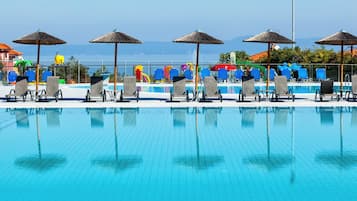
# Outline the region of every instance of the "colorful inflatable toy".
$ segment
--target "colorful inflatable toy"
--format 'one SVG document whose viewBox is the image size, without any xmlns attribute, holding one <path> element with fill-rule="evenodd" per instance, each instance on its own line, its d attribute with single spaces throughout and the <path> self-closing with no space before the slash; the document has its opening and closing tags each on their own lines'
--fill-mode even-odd
<svg viewBox="0 0 357 201">
<path fill-rule="evenodd" d="M 142 65 L 138 65 L 134 67 L 134 73 L 136 76 L 137 81 L 141 81 L 140 82 L 142 81 L 150 83 L 151 82 L 150 78 L 147 74 L 143 73 L 143 71 L 144 67 Z"/>
</svg>

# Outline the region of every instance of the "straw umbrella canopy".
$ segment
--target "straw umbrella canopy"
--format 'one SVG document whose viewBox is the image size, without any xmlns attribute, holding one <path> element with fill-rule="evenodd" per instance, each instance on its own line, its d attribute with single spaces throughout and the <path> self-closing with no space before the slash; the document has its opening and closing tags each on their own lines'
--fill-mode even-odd
<svg viewBox="0 0 357 201">
<path fill-rule="evenodd" d="M 175 40 L 174 41 L 174 42 L 179 43 L 193 43 L 197 45 L 196 52 L 196 60 L 195 79 L 195 96 L 197 95 L 198 83 L 198 76 L 199 56 L 199 52 L 200 44 L 223 44 L 223 41 L 222 41 L 211 36 L 206 33 L 200 31 L 196 31 L 189 34 L 183 36 Z"/>
<path fill-rule="evenodd" d="M 13 41 L 15 43 L 33 45 L 37 45 L 37 53 L 36 72 L 36 95 L 38 92 L 39 75 L 40 55 L 40 46 L 43 45 L 50 45 L 65 44 L 66 42 L 60 39 L 45 32 L 42 32 L 38 31 L 24 36 L 18 39 Z"/>
<path fill-rule="evenodd" d="M 341 30 L 341 31 L 326 37 L 320 40 L 315 42 L 316 44 L 325 45 L 337 45 L 341 46 L 341 51 L 340 70 L 340 84 L 341 94 L 342 92 L 343 83 L 344 79 L 343 74 L 344 54 L 344 46 L 347 45 L 356 45 L 357 43 L 357 37 L 343 30 Z"/>
<path fill-rule="evenodd" d="M 199 171 L 202 170 L 206 170 L 211 167 L 217 166 L 220 163 L 224 162 L 224 157 L 219 155 L 203 155 L 200 153 L 199 138 L 198 117 L 198 110 L 199 109 L 195 108 L 195 127 L 196 147 L 196 155 L 187 155 L 174 158 L 174 163 L 185 166 L 190 167 Z"/>
<path fill-rule="evenodd" d="M 113 122 L 114 127 L 114 131 L 115 151 L 115 157 L 109 156 L 99 157 L 93 160 L 92 159 L 92 164 L 95 165 L 101 166 L 101 167 L 110 169 L 114 170 L 115 173 L 123 171 L 132 168 L 136 167 L 137 165 L 142 163 L 143 161 L 142 157 L 137 156 L 133 155 L 133 156 L 129 155 L 125 156 L 119 156 L 118 147 L 117 116 L 117 109 L 114 109 L 113 113 L 113 117 L 114 123 Z"/>
<path fill-rule="evenodd" d="M 114 54 L 114 96 L 116 96 L 116 92 L 117 74 L 117 64 L 118 44 L 120 43 L 135 44 L 139 44 L 143 43 L 141 41 L 126 34 L 121 32 L 117 32 L 116 30 L 113 31 L 101 36 L 90 41 L 88 42 L 93 43 L 112 43 L 115 45 Z"/>
<path fill-rule="evenodd" d="M 38 114 L 38 111 L 36 111 L 36 126 L 37 140 L 38 152 L 38 156 L 29 156 L 23 157 L 16 159 L 15 164 L 16 165 L 23 168 L 26 168 L 34 170 L 38 172 L 45 172 L 63 165 L 67 162 L 65 157 L 55 154 L 42 154 L 41 143 L 40 126 L 40 122 Z"/>
<path fill-rule="evenodd" d="M 267 32 L 263 32 L 259 34 L 245 40 L 242 42 L 250 42 L 263 43 L 267 43 L 268 45 L 268 51 L 267 66 L 267 70 L 266 89 L 267 94 L 269 89 L 270 73 L 270 60 L 272 44 L 291 44 L 295 43 L 295 42 L 277 33 L 270 30 L 265 31 Z"/>
</svg>

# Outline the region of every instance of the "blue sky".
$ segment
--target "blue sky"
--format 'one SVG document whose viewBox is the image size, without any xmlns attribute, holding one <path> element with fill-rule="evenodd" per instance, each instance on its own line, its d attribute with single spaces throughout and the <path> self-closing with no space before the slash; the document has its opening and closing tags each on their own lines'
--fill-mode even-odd
<svg viewBox="0 0 357 201">
<path fill-rule="evenodd" d="M 0 34 L 0 41 L 9 43 L 13 40 L 26 34 L 38 30 L 45 31 L 61 38 L 72 44 L 84 44 L 95 37 L 113 30 L 115 27 L 119 31 L 125 32 L 144 41 L 170 41 L 182 35 L 199 29 L 209 33 L 223 40 L 228 40 L 241 36 L 250 36 L 266 30 L 271 29 L 289 37 L 291 36 L 291 0 L 250 0 L 246 1 L 240 0 L 222 0 L 218 1 L 198 0 L 132 0 L 128 1 L 116 0 L 87 1 L 81 0 L 63 0 L 59 1 L 47 0 L 13 0 L 1 2 L 2 16 Z M 356 10 L 357 0 L 343 0 L 343 6 L 338 0 L 296 0 L 296 38 L 320 37 L 328 35 L 343 29 L 357 35 L 357 27 L 355 21 L 357 14 Z"/>
</svg>

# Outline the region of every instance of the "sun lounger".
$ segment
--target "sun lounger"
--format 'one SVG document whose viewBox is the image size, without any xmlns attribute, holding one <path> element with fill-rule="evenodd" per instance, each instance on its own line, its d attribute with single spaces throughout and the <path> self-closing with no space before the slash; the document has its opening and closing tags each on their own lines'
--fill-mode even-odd
<svg viewBox="0 0 357 201">
<path fill-rule="evenodd" d="M 123 99 L 131 98 L 135 98 L 138 103 L 139 99 L 139 91 L 136 86 L 136 77 L 134 76 L 127 76 L 123 78 L 125 79 L 124 80 L 123 85 L 124 90 L 121 90 L 120 94 L 120 98 L 119 101 L 122 102 L 125 100 Z"/>
<path fill-rule="evenodd" d="M 170 79 L 172 82 L 173 78 L 174 77 L 179 76 L 179 71 L 176 69 L 171 69 L 169 75 L 170 73 Z"/>
<path fill-rule="evenodd" d="M 243 76 L 244 76 L 244 72 L 240 69 L 239 69 L 235 71 L 235 80 L 237 81 L 241 81 Z"/>
<path fill-rule="evenodd" d="M 353 101 L 356 101 L 357 95 L 357 75 L 353 75 L 352 78 L 352 90 L 348 92 L 347 93 L 347 98 L 348 102 L 352 97 Z"/>
<path fill-rule="evenodd" d="M 326 80 L 326 69 L 324 68 L 317 68 L 316 71 L 316 80 L 319 81 Z"/>
<path fill-rule="evenodd" d="M 338 102 L 340 99 L 340 95 L 338 93 L 334 92 L 333 85 L 333 80 L 323 80 L 325 81 L 321 81 L 321 83 L 320 90 L 316 90 L 315 97 L 315 102 L 319 96 L 319 98 L 320 101 L 323 101 L 323 98 L 328 96 L 332 98 L 331 99 L 332 101 L 335 96 Z"/>
<path fill-rule="evenodd" d="M 184 78 L 185 76 L 186 80 L 192 81 L 193 79 L 193 72 L 190 70 L 186 70 L 184 73 Z"/>
<path fill-rule="evenodd" d="M 220 91 L 218 88 L 216 79 L 212 76 L 208 76 L 210 77 L 206 77 L 204 81 L 204 89 L 202 92 L 202 100 L 199 101 L 205 101 L 209 99 L 219 99 L 222 103 L 222 96 Z"/>
<path fill-rule="evenodd" d="M 154 72 L 154 80 L 157 81 L 161 82 L 164 78 L 164 73 L 163 69 L 156 69 Z"/>
<path fill-rule="evenodd" d="M 286 68 L 282 70 L 281 73 L 282 75 L 286 77 L 287 80 L 290 80 L 291 78 L 291 70 L 287 68 Z"/>
<path fill-rule="evenodd" d="M 25 76 L 29 77 L 28 78 L 28 82 L 35 82 L 36 80 L 36 72 L 33 70 L 29 70 L 25 71 Z"/>
<path fill-rule="evenodd" d="M 298 80 L 300 81 L 304 81 L 308 80 L 308 76 L 307 69 L 305 68 L 300 68 L 298 71 Z"/>
<path fill-rule="evenodd" d="M 24 100 L 22 101 L 26 101 L 27 96 L 31 96 L 30 97 L 32 101 L 33 97 L 32 94 L 30 90 L 28 90 L 28 84 L 27 77 L 25 76 L 17 76 L 16 81 L 15 89 L 11 89 L 9 93 L 9 94 L 6 95 L 6 100 L 9 101 L 17 101 L 17 97 L 20 97 Z"/>
<path fill-rule="evenodd" d="M 289 99 L 291 98 L 294 103 L 295 99 L 295 96 L 292 91 L 288 89 L 288 85 L 287 80 L 285 76 L 276 76 L 275 79 L 275 89 L 273 93 L 272 94 L 272 99 L 275 99 L 275 101 L 279 101 L 277 100 L 282 97 L 286 97 Z"/>
<path fill-rule="evenodd" d="M 46 78 L 48 79 L 47 80 L 46 89 L 40 91 L 38 96 L 38 100 L 40 101 L 45 100 L 47 101 L 49 96 L 50 97 L 53 97 L 56 101 L 57 102 L 59 98 L 63 99 L 63 96 L 62 91 L 63 90 L 59 89 L 59 77 L 55 76 L 50 76 Z"/>
<path fill-rule="evenodd" d="M 277 74 L 275 70 L 276 69 L 270 68 L 269 79 L 270 81 L 274 81 L 275 78 Z M 267 76 L 267 71 L 266 69 L 265 75 Z"/>
<path fill-rule="evenodd" d="M 189 101 L 189 97 L 188 90 L 186 90 L 186 81 L 185 77 L 181 76 L 178 76 L 173 78 L 173 89 L 170 93 L 170 101 L 172 102 L 174 98 L 184 98 L 187 102 Z"/>
<path fill-rule="evenodd" d="M 253 79 L 256 81 L 260 81 L 261 77 L 260 72 L 258 69 L 254 68 L 250 71 L 250 75 L 255 78 Z"/>
<path fill-rule="evenodd" d="M 241 89 L 238 97 L 238 101 L 243 101 L 248 97 L 254 97 L 254 101 L 255 100 L 259 99 L 258 100 L 260 103 L 261 97 L 258 90 L 255 89 L 255 83 L 254 78 L 249 78 L 245 79 L 243 76 L 242 89 Z"/>
<path fill-rule="evenodd" d="M 210 70 L 206 68 L 202 70 L 201 73 L 201 80 L 204 80 L 206 76 L 207 77 L 210 76 Z"/>
<path fill-rule="evenodd" d="M 18 77 L 16 72 L 14 71 L 9 71 L 7 75 L 7 79 L 8 83 L 12 83 L 16 82 L 17 78 Z"/>
<path fill-rule="evenodd" d="M 48 70 L 44 71 L 43 70 L 42 77 L 42 82 L 47 82 L 47 78 L 50 76 L 52 76 L 52 72 Z"/>
<path fill-rule="evenodd" d="M 228 78 L 228 71 L 225 69 L 219 69 L 218 72 L 218 76 L 217 76 L 219 81 L 226 82 L 227 82 Z"/>
<path fill-rule="evenodd" d="M 104 88 L 103 90 L 103 77 L 101 76 L 93 76 L 92 75 L 91 80 L 90 90 L 87 91 L 86 99 L 85 99 L 87 102 L 94 101 L 93 98 L 96 99 L 100 99 L 104 102 L 106 99 L 106 92 Z"/>
</svg>

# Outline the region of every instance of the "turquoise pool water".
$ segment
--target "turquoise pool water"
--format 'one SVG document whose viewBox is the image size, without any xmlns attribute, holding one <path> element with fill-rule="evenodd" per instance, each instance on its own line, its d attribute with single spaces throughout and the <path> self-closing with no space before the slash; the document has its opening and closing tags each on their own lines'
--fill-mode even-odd
<svg viewBox="0 0 357 201">
<path fill-rule="evenodd" d="M 305 85 L 301 86 L 289 86 L 288 88 L 294 92 L 292 93 L 298 93 L 296 94 L 305 93 L 311 93 L 315 94 L 316 90 L 320 90 L 320 86 L 313 86 L 315 85 L 308 86 Z M 168 86 L 161 86 L 157 85 L 159 86 L 145 86 L 139 87 L 137 88 L 141 91 L 147 92 L 162 93 L 169 93 L 172 89 L 172 87 Z M 241 90 L 241 86 L 219 86 L 219 88 L 223 94 L 234 93 L 239 93 Z M 255 86 L 256 90 L 263 91 L 267 88 L 264 86 Z M 89 86 L 71 86 L 74 88 L 80 88 L 89 89 Z M 351 90 L 351 86 L 344 86 L 343 88 L 345 91 L 350 90 Z M 112 90 L 115 88 L 111 85 L 106 87 L 108 90 Z M 336 91 L 340 90 L 340 86 L 334 86 L 334 90 Z M 189 91 L 193 91 L 193 87 L 187 87 L 185 88 Z M 121 90 L 124 88 L 121 86 L 117 86 L 117 90 Z M 272 86 L 269 87 L 270 91 L 276 89 Z M 198 89 L 201 90 L 201 87 Z"/>
<path fill-rule="evenodd" d="M 101 109 L 0 109 L 0 193 L 2 201 L 61 201 L 65 200 L 82 201 L 94 200 L 107 201 L 117 200 L 154 201 L 164 200 L 181 201 L 191 200 L 228 201 L 232 200 L 257 201 L 302 201 L 306 200 L 339 201 L 351 201 L 357 198 L 357 108 L 308 108 L 179 108 Z"/>
</svg>

